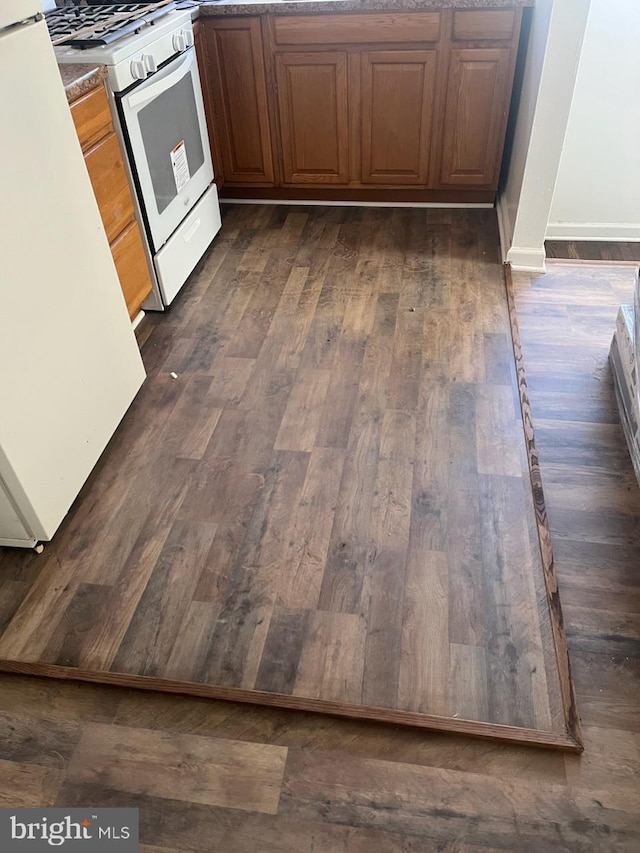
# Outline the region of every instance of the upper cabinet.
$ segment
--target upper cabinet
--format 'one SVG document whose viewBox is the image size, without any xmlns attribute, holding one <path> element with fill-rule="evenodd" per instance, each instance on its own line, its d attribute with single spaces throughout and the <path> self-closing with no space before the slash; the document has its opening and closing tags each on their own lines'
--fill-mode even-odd
<svg viewBox="0 0 640 853">
<path fill-rule="evenodd" d="M 519 35 L 521 9 L 426 11 L 205 18 L 208 67 L 203 73 L 208 77 L 212 103 L 210 108 L 221 151 L 228 196 L 238 187 L 248 196 L 251 188 L 283 198 L 294 190 L 302 198 L 368 198 L 375 189 L 381 198 L 489 200 L 497 187 Z"/>
</svg>

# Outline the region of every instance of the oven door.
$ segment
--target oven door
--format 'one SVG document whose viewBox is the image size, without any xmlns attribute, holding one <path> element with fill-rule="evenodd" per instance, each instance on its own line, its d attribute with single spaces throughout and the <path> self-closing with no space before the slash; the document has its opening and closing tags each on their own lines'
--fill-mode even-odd
<svg viewBox="0 0 640 853">
<path fill-rule="evenodd" d="M 121 117 L 128 137 L 133 164 L 142 196 L 141 201 L 148 224 L 154 251 L 158 251 L 212 182 L 213 174 L 201 88 L 194 49 L 190 48 L 120 98 Z"/>
</svg>

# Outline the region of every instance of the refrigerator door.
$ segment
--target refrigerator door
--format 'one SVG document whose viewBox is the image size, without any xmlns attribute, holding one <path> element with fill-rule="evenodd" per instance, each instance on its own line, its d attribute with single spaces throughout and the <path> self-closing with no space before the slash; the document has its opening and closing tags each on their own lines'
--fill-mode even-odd
<svg viewBox="0 0 640 853">
<path fill-rule="evenodd" d="M 36 541 L 24 523 L 20 513 L 3 484 L 0 481 L 0 527 L 3 537 L 3 544 L 12 545 L 35 545 Z"/>
<path fill-rule="evenodd" d="M 0 29 L 10 26 L 18 22 L 31 18 L 42 11 L 41 0 L 3 0 L 0 4 Z"/>
<path fill-rule="evenodd" d="M 0 479 L 29 534 L 37 540 L 51 539 L 144 380 L 144 370 L 64 92 L 45 22 L 40 21 L 0 32 L 0 112 L 3 122 L 0 150 Z"/>
</svg>

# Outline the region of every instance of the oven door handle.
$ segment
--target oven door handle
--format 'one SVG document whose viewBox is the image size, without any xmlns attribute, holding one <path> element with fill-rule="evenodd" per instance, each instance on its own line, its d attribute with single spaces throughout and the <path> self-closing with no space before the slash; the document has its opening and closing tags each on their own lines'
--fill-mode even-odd
<svg viewBox="0 0 640 853">
<path fill-rule="evenodd" d="M 177 68 L 169 70 L 170 69 L 164 68 L 165 74 L 161 71 L 153 75 L 147 86 L 143 84 L 134 92 L 128 96 L 127 102 L 130 109 L 136 109 L 152 100 L 160 94 L 170 88 L 176 82 L 180 79 L 185 76 L 185 71 L 192 67 L 194 60 L 194 51 L 191 49 L 186 52 L 184 57 Z"/>
</svg>

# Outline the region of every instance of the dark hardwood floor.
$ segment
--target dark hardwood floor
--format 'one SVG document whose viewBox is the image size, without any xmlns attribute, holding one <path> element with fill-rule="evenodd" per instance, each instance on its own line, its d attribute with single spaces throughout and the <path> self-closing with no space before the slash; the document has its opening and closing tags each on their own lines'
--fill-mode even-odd
<svg viewBox="0 0 640 853">
<path fill-rule="evenodd" d="M 640 264 L 640 242 L 571 241 L 547 240 L 545 244 L 547 259 L 563 259 L 608 262 L 606 261 L 621 262 L 636 262 Z"/>
<path fill-rule="evenodd" d="M 567 724 L 568 674 L 559 673 L 554 638 L 561 616 L 549 617 L 518 396 L 510 328 L 493 211 L 464 211 L 236 206 L 226 214 L 224 229 L 182 298 L 167 315 L 152 318 L 142 352 L 150 377 L 60 533 L 39 558 L 7 552 L 0 557 L 0 584 L 21 577 L 0 633 L 0 666 L 22 671 L 150 687 L 352 715 L 571 747 L 576 726 Z"/>
<path fill-rule="evenodd" d="M 585 740 L 585 753 L 575 755 L 300 712 L 47 679 L 0 674 L 0 806 L 89 805 L 139 806 L 143 853 L 207 853 L 219 849 L 253 853 L 465 853 L 636 853 L 640 848 L 640 640 L 637 627 L 640 616 L 640 498 L 617 415 L 607 354 L 618 304 L 631 298 L 631 279 L 603 268 L 559 275 L 552 264 L 546 276 L 516 276 L 515 289 L 560 584 Z M 11 582 L 29 582 L 29 566 Z M 6 609 L 10 589 L 4 586 L 1 599 Z"/>
</svg>

